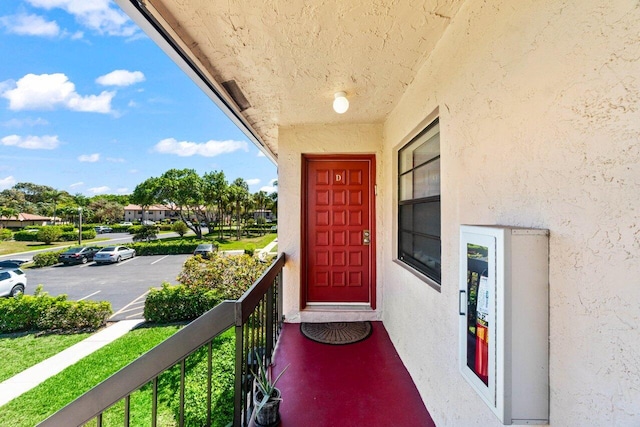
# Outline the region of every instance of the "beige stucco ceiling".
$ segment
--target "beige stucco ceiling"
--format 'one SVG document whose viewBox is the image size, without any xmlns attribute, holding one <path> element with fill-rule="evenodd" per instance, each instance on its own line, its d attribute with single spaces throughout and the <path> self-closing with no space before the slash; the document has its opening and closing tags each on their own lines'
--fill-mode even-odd
<svg viewBox="0 0 640 427">
<path fill-rule="evenodd" d="M 163 27 L 169 26 L 173 37 L 177 37 L 185 50 L 218 83 L 235 80 L 252 107 L 241 112 L 265 144 L 277 155 L 277 126 L 342 122 L 370 123 L 383 121 L 402 95 L 405 89 L 436 44 L 463 0 L 330 0 L 322 1 L 288 0 L 265 1 L 247 0 L 143 0 L 143 4 Z M 346 90 L 351 106 L 347 113 L 338 116 L 332 109 L 333 93 Z"/>
</svg>

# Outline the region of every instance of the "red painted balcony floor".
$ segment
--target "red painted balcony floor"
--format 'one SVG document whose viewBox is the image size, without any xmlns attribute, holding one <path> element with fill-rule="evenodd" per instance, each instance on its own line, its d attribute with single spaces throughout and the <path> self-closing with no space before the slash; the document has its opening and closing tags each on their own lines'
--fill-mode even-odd
<svg viewBox="0 0 640 427">
<path fill-rule="evenodd" d="M 274 358 L 274 374 L 289 364 L 288 369 L 278 383 L 283 399 L 280 409 L 281 415 L 281 427 L 307 427 L 408 426 L 415 427 L 435 425 L 423 403 L 413 382 L 395 350 L 382 323 L 373 321 L 373 331 L 370 337 L 358 343 L 340 346 L 323 344 L 312 341 L 302 335 L 299 324 L 285 324 Z"/>
</svg>

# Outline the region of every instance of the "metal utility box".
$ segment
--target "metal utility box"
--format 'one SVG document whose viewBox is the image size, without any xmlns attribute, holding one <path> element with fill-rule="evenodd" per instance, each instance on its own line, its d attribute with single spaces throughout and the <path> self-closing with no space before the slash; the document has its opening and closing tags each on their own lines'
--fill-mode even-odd
<svg viewBox="0 0 640 427">
<path fill-rule="evenodd" d="M 461 373 L 500 420 L 504 424 L 548 424 L 549 414 L 549 255 L 548 230 L 498 226 L 480 226 L 462 225 L 460 237 L 460 279 L 459 296 L 460 334 L 459 363 Z"/>
</svg>

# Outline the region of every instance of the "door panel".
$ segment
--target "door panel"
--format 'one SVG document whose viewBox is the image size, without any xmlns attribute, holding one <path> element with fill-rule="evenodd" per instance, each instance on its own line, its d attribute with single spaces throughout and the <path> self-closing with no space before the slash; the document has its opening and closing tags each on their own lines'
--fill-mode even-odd
<svg viewBox="0 0 640 427">
<path fill-rule="evenodd" d="M 372 194 L 373 182 L 373 155 L 356 158 L 319 157 L 305 158 L 305 178 L 303 206 L 305 223 L 303 227 L 304 248 L 303 261 L 303 293 L 306 297 L 303 303 L 374 303 L 373 290 L 374 274 L 372 273 L 374 244 L 373 239 L 373 198 Z"/>
</svg>

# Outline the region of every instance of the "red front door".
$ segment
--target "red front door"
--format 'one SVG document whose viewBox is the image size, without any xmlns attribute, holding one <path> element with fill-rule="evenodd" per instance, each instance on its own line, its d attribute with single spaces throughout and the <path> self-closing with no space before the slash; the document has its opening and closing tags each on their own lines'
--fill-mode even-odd
<svg viewBox="0 0 640 427">
<path fill-rule="evenodd" d="M 374 239 L 374 193 L 375 159 L 374 156 L 304 156 L 303 209 L 303 263 L 302 267 L 303 305 L 318 303 L 368 303 L 375 308 Z"/>
</svg>

